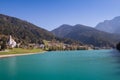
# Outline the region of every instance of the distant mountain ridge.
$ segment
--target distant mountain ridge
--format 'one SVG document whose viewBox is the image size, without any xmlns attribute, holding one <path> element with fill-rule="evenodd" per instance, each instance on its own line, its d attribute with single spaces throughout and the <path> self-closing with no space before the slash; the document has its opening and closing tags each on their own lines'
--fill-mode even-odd
<svg viewBox="0 0 120 80">
<path fill-rule="evenodd" d="M 57 28 L 52 31 L 53 34 L 59 37 L 65 38 L 69 38 L 71 39 L 80 41 L 85 44 L 88 44 L 100 47 L 107 46 L 115 46 L 115 44 L 120 40 L 119 36 L 120 37 L 119 35 L 111 34 L 106 32 L 100 31 L 96 29 L 91 27 L 78 24 L 74 26 L 69 25 L 65 24 Z"/>
<path fill-rule="evenodd" d="M 21 42 L 25 44 L 32 43 L 37 43 L 35 44 L 39 43 L 43 43 L 43 40 L 52 41 L 52 40 L 56 40 L 62 42 L 66 44 L 70 44 L 77 43 L 82 45 L 81 43 L 74 40 L 68 39 L 64 39 L 56 37 L 51 32 L 46 30 L 31 23 L 17 18 L 15 17 L 8 16 L 6 15 L 0 14 L 0 40 L 2 36 L 3 38 L 3 36 L 7 38 L 11 35 L 13 37 L 17 43 Z"/>
<path fill-rule="evenodd" d="M 95 28 L 99 30 L 111 33 L 120 34 L 120 30 L 119 32 L 120 28 L 120 16 L 116 17 L 111 20 L 104 20 L 106 21 L 99 23 L 98 26 L 97 24 Z"/>
<path fill-rule="evenodd" d="M 6 15 L 0 14 L 0 35 L 4 35 L 7 36 L 12 35 L 15 39 L 18 42 L 23 41 L 21 42 L 30 43 L 41 43 L 43 39 L 44 40 L 50 40 L 50 41 L 54 39 L 55 39 L 62 42 L 71 44 L 75 42 L 80 44 L 84 43 L 82 44 L 87 44 L 96 46 L 101 47 L 108 46 L 113 47 L 118 43 L 120 39 L 120 35 L 108 33 L 106 32 L 100 31 L 96 29 L 91 27 L 78 24 L 74 26 L 69 25 L 65 24 L 61 26 L 60 27 L 53 30 L 52 33 L 31 23 L 17 18 L 8 16 Z M 119 20 L 119 18 L 114 19 L 117 20 Z M 63 38 L 64 38 L 64 39 L 60 39 Z M 65 38 L 70 38 L 68 39 Z M 61 38 L 58 38 L 59 37 Z"/>
</svg>

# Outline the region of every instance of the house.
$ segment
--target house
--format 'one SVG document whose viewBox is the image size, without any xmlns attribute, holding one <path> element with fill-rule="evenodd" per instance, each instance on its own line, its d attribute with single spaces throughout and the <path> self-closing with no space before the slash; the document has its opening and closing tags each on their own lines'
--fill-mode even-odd
<svg viewBox="0 0 120 80">
<path fill-rule="evenodd" d="M 45 45 L 44 44 L 40 44 L 40 48 L 44 49 L 45 47 Z"/>
</svg>

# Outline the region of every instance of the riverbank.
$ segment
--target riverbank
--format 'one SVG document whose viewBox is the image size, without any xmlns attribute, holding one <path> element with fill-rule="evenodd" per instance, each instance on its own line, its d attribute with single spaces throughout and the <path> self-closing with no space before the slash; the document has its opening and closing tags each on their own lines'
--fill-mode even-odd
<svg viewBox="0 0 120 80">
<path fill-rule="evenodd" d="M 30 55 L 35 54 L 39 54 L 37 53 L 24 53 L 22 54 L 14 54 L 4 55 L 0 55 L 0 58 L 10 57 L 19 56 Z M 40 52 L 38 53 L 42 53 L 44 52 Z"/>
<path fill-rule="evenodd" d="M 23 49 L 19 48 L 15 48 L 10 50 L 5 51 L 1 51 L 0 54 L 0 58 L 11 57 L 18 56 L 29 55 L 41 53 L 46 52 L 40 49 Z"/>
</svg>

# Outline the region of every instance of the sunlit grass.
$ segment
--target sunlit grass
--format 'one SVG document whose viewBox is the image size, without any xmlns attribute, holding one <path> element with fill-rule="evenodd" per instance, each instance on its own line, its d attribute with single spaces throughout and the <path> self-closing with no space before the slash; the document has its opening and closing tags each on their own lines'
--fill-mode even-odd
<svg viewBox="0 0 120 80">
<path fill-rule="evenodd" d="M 14 54 L 18 54 L 31 53 L 43 52 L 43 50 L 41 49 L 26 49 L 18 48 L 14 48 L 12 49 L 8 49 L 8 51 L 0 52 L 0 56 L 1 55 Z"/>
</svg>

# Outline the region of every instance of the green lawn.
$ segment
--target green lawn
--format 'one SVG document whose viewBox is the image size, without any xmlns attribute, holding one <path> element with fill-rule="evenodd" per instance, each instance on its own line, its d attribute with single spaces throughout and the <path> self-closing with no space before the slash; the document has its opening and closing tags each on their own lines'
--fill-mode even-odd
<svg viewBox="0 0 120 80">
<path fill-rule="evenodd" d="M 18 54 L 31 53 L 43 52 L 43 50 L 41 49 L 25 49 L 19 48 L 15 48 L 13 49 L 9 49 L 8 52 L 0 52 L 0 56 L 1 55 L 14 54 Z"/>
</svg>

